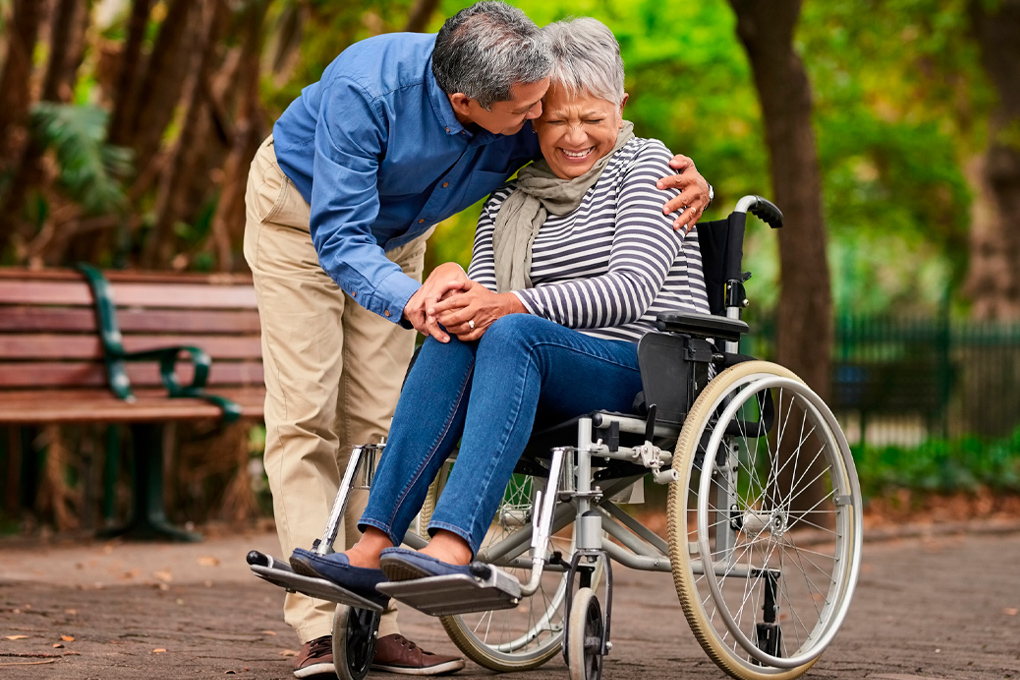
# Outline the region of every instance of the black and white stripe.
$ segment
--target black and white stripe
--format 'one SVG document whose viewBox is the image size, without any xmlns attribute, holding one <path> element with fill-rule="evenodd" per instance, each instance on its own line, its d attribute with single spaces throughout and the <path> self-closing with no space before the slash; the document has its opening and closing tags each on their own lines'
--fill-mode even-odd
<svg viewBox="0 0 1020 680">
<path fill-rule="evenodd" d="M 668 164 L 672 154 L 660 141 L 634 138 L 612 157 L 596 185 L 589 189 L 577 210 L 565 216 L 549 216 L 534 241 L 530 275 L 534 288 L 514 291 L 529 312 L 596 337 L 635 341 L 654 328 L 655 314 L 665 311 L 694 311 L 709 314 L 696 228 L 686 236 L 673 230 L 672 217 L 662 215 L 662 205 L 679 192 L 658 190 L 656 180 L 675 173 Z M 492 242 L 493 224 L 500 206 L 514 189 L 514 181 L 497 190 L 485 204 L 477 228 L 469 277 L 491 289 L 496 289 Z"/>
</svg>

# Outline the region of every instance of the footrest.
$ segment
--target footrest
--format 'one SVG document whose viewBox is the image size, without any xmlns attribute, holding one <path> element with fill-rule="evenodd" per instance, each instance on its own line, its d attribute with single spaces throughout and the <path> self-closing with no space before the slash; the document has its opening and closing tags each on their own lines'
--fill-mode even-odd
<svg viewBox="0 0 1020 680">
<path fill-rule="evenodd" d="M 381 612 L 383 608 L 378 604 L 343 588 L 325 579 L 298 574 L 284 561 L 252 550 L 247 556 L 247 560 L 253 573 L 257 576 L 289 591 L 302 593 L 311 597 L 343 604 L 360 609 Z"/>
<path fill-rule="evenodd" d="M 392 581 L 379 584 L 378 590 L 424 613 L 434 616 L 443 616 L 482 611 L 516 608 L 521 598 L 520 583 L 516 578 L 494 567 L 488 566 L 488 577 L 470 576 L 465 574 L 438 576 L 405 581 Z"/>
</svg>

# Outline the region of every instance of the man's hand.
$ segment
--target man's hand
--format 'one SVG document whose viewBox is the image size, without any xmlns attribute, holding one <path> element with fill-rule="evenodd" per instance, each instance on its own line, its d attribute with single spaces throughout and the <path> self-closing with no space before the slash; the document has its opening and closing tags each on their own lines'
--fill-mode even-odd
<svg viewBox="0 0 1020 680">
<path fill-rule="evenodd" d="M 436 267 L 423 284 L 412 296 L 404 308 L 403 316 L 417 330 L 424 335 L 433 337 L 440 342 L 449 342 L 449 337 L 438 324 L 434 315 L 430 316 L 428 310 L 452 291 L 462 290 L 471 283 L 463 269 L 456 263 L 450 262 Z"/>
<path fill-rule="evenodd" d="M 514 293 L 497 294 L 480 284 L 470 280 L 467 287 L 461 292 L 452 293 L 428 310 L 429 316 L 433 317 L 460 340 L 466 342 L 480 339 L 488 327 L 497 319 L 510 313 L 526 313 L 526 309 Z"/>
<path fill-rule="evenodd" d="M 682 211 L 673 222 L 673 228 L 678 231 L 682 228 L 687 234 L 702 216 L 710 201 L 709 184 L 697 170 L 693 161 L 684 155 L 675 155 L 669 165 L 677 171 L 676 175 L 663 178 L 657 181 L 657 187 L 661 189 L 676 188 L 681 190 L 680 194 L 666 203 L 663 208 L 663 214 L 668 215 L 673 212 Z"/>
</svg>

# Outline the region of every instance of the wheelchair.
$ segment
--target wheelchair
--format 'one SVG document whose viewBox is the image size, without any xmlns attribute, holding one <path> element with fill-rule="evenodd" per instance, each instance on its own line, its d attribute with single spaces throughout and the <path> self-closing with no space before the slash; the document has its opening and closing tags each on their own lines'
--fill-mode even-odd
<svg viewBox="0 0 1020 680">
<path fill-rule="evenodd" d="M 703 650 L 727 675 L 744 680 L 787 680 L 804 675 L 834 638 L 849 608 L 861 564 L 862 500 L 849 446 L 831 410 L 801 379 L 781 366 L 739 354 L 739 340 L 749 329 L 739 316 L 747 302 L 741 265 L 745 222 L 748 211 L 776 229 L 782 226 L 782 212 L 762 197 L 745 196 L 727 218 L 697 227 L 712 315 L 674 313 L 659 315 L 658 332 L 645 335 L 637 348 L 643 387 L 632 413 L 594 412 L 532 434 L 469 575 L 444 576 L 382 584 L 379 590 L 439 620 L 453 641 L 470 660 L 498 672 L 535 669 L 559 653 L 565 657 L 571 680 L 599 680 L 604 656 L 610 652 L 614 562 L 633 569 L 670 573 L 685 617 Z M 293 573 L 287 562 L 253 551 L 247 558 L 255 575 L 290 590 L 337 602 L 333 639 L 334 664 L 341 680 L 363 680 L 372 662 L 380 607 L 325 580 Z M 312 548 L 321 554 L 330 554 L 351 488 L 370 487 L 376 460 L 385 446 L 381 444 L 355 447 L 322 538 Z M 647 477 L 667 487 L 667 539 L 661 538 L 619 507 L 621 500 Z M 411 528 L 404 540 L 412 549 L 425 546 L 424 531 L 450 468 L 444 467 L 432 486 L 419 518 L 420 534 Z"/>
</svg>

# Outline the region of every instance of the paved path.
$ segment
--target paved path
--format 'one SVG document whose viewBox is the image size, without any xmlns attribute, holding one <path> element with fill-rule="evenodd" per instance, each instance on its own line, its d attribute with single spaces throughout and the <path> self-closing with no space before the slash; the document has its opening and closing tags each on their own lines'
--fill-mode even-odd
<svg viewBox="0 0 1020 680">
<path fill-rule="evenodd" d="M 245 677 L 291 679 L 289 655 L 299 644 L 281 618 L 282 591 L 249 575 L 243 558 L 249 548 L 278 553 L 274 535 L 257 534 L 213 539 L 194 545 L 101 544 L 52 547 L 0 541 L 0 680 L 156 679 Z M 831 647 L 806 677 L 818 679 L 912 680 L 918 678 L 981 680 L 1020 677 L 1020 533 L 993 535 L 957 535 L 866 543 L 861 581 L 851 612 Z M 706 657 L 691 634 L 676 599 L 669 574 L 650 574 L 618 568 L 613 627 L 615 649 L 606 660 L 605 680 L 704 679 L 725 677 Z M 457 653 L 436 622 L 416 612 L 402 611 L 403 632 L 429 649 Z M 506 676 L 524 680 L 568 677 L 563 661 L 557 658 L 538 671 Z M 460 678 L 492 678 L 493 674 L 469 663 Z"/>
</svg>

